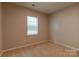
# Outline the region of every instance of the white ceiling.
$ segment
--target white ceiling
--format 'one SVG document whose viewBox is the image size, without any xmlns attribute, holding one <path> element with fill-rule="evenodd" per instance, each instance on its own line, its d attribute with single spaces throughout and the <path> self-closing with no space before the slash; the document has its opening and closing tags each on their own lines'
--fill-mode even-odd
<svg viewBox="0 0 79 59">
<path fill-rule="evenodd" d="M 47 14 L 52 13 L 59 10 L 72 5 L 77 4 L 73 2 L 14 2 L 14 4 L 25 7 L 38 11 L 42 12 L 47 13 Z M 32 6 L 32 4 L 35 4 L 37 6 Z"/>
</svg>

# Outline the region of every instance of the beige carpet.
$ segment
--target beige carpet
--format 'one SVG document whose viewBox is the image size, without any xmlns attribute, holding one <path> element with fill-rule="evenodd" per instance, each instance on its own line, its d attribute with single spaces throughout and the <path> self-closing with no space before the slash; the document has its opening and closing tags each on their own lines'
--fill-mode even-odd
<svg viewBox="0 0 79 59">
<path fill-rule="evenodd" d="M 64 57 L 69 56 L 69 57 L 74 56 L 79 56 L 77 51 L 72 50 L 61 46 L 56 44 L 51 43 L 47 42 L 49 43 L 43 43 L 41 44 L 28 47 L 18 49 L 10 51 L 8 51 L 2 54 L 4 55 L 1 56 L 10 57 L 58 57 L 56 56 L 60 57 Z"/>
</svg>

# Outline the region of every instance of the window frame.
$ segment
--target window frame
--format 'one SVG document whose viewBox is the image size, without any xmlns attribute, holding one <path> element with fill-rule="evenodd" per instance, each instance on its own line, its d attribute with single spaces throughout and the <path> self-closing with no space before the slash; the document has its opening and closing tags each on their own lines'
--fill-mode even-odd
<svg viewBox="0 0 79 59">
<path fill-rule="evenodd" d="M 38 17 L 36 16 L 27 16 L 26 19 L 26 35 L 29 36 L 34 36 L 38 35 L 39 32 L 38 27 Z M 35 17 L 37 20 L 37 33 L 35 34 L 36 33 L 32 34 L 28 34 L 28 23 L 27 25 L 28 21 L 28 17 Z"/>
</svg>

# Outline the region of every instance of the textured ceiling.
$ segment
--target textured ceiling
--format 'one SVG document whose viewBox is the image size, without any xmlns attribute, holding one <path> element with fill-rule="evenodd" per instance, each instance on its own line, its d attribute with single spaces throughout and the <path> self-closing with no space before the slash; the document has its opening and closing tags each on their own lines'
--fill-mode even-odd
<svg viewBox="0 0 79 59">
<path fill-rule="evenodd" d="M 49 14 L 50 13 L 52 13 L 59 10 L 72 5 L 77 4 L 73 2 L 15 2 L 12 4 L 14 4 L 25 7 L 38 11 Z M 35 4 L 35 6 L 32 6 L 32 4 Z"/>
</svg>

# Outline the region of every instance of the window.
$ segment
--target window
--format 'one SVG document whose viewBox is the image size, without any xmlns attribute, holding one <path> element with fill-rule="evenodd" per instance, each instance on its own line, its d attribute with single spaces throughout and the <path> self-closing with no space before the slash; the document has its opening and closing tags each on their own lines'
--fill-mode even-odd
<svg viewBox="0 0 79 59">
<path fill-rule="evenodd" d="M 36 17 L 31 16 L 27 16 L 27 35 L 37 35 L 38 33 L 38 18 Z"/>
</svg>

